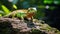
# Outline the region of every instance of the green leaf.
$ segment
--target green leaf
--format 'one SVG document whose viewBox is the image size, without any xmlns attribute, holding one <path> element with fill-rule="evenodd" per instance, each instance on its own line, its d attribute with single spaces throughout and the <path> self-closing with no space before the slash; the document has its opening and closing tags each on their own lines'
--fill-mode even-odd
<svg viewBox="0 0 60 34">
<path fill-rule="evenodd" d="M 14 3 L 13 8 L 17 9 L 17 7 Z"/>
<path fill-rule="evenodd" d="M 42 8 L 41 9 L 46 7 L 43 5 L 39 5 L 38 8 Z"/>
<path fill-rule="evenodd" d="M 4 14 L 5 13 L 1 10 L 0 9 L 0 14 Z"/>
<path fill-rule="evenodd" d="M 2 15 L 3 14 L 0 14 L 0 18 Z"/>
<path fill-rule="evenodd" d="M 1 8 L 2 6 L 3 11 L 7 14 L 11 13 L 10 12 L 8 8 L 6 6 L 2 5 Z"/>
<path fill-rule="evenodd" d="M 53 0 L 44 0 L 45 5 L 46 3 L 50 4 L 53 3 Z"/>
</svg>

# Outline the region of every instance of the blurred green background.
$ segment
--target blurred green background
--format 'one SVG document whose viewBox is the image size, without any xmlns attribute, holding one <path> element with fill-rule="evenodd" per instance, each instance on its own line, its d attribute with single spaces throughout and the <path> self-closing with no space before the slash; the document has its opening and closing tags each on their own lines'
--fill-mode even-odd
<svg viewBox="0 0 60 34">
<path fill-rule="evenodd" d="M 0 16 L 4 16 L 4 15 L 8 14 L 14 10 L 21 9 L 26 9 L 30 7 L 36 7 L 37 8 L 37 12 L 35 16 L 35 18 L 40 19 L 45 17 L 46 8 L 47 9 L 53 11 L 56 7 L 51 4 L 54 4 L 59 5 L 60 4 L 60 0 L 0 0 Z"/>
</svg>

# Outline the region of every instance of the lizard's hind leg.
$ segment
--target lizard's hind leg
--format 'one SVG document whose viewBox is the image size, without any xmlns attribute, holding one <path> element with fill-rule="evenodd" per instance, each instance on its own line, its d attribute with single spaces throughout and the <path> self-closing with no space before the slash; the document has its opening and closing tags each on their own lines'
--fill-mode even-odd
<svg viewBox="0 0 60 34">
<path fill-rule="evenodd" d="M 14 14 L 16 13 L 12 14 L 12 18 L 14 19 L 16 14 Z"/>
</svg>

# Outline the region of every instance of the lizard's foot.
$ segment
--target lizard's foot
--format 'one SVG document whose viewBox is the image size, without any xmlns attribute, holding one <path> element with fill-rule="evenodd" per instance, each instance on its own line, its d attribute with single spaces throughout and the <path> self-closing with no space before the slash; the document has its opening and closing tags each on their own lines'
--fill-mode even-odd
<svg viewBox="0 0 60 34">
<path fill-rule="evenodd" d="M 23 22 L 24 22 L 24 20 L 20 20 Z"/>
</svg>

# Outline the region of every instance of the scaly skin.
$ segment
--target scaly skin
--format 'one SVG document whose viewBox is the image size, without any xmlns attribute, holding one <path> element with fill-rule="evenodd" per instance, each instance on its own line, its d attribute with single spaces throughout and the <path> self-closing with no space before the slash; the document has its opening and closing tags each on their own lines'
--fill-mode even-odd
<svg viewBox="0 0 60 34">
<path fill-rule="evenodd" d="M 9 16 L 12 16 L 13 19 L 16 16 L 16 14 L 18 14 L 18 13 L 24 13 L 25 15 L 22 16 L 19 16 L 19 18 L 21 18 L 24 21 L 24 17 L 26 17 L 28 20 L 32 20 L 35 12 L 34 11 L 31 11 L 29 12 L 29 10 L 26 10 L 26 9 L 16 10 L 8 14 L 9 14 L 2 17 L 9 17 Z M 17 17 L 18 17 L 18 16 Z"/>
</svg>

